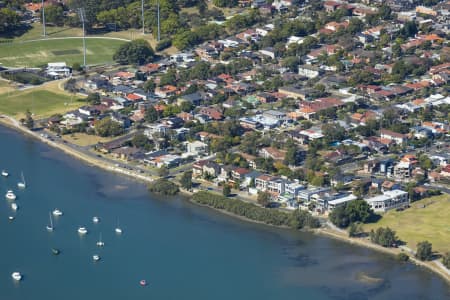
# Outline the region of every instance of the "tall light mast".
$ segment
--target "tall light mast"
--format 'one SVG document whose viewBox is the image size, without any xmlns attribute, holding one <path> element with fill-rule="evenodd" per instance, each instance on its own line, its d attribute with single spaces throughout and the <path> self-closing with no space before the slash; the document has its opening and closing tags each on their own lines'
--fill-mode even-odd
<svg viewBox="0 0 450 300">
<path fill-rule="evenodd" d="M 157 15 L 158 29 L 157 40 L 160 41 L 160 1 L 158 0 L 157 5 Z"/>
<path fill-rule="evenodd" d="M 45 11 L 44 0 L 42 0 L 42 16 L 43 32 L 43 36 L 46 37 L 46 28 L 45 15 Z"/>
<path fill-rule="evenodd" d="M 83 37 L 83 66 L 85 70 L 87 70 L 86 59 L 86 49 L 85 32 L 85 13 L 84 8 L 78 8 L 79 17 L 80 17 L 82 23 Z"/>
<path fill-rule="evenodd" d="M 142 25 L 142 33 L 144 36 L 145 32 L 145 27 L 144 12 L 144 0 L 141 0 L 141 9 Z"/>
</svg>

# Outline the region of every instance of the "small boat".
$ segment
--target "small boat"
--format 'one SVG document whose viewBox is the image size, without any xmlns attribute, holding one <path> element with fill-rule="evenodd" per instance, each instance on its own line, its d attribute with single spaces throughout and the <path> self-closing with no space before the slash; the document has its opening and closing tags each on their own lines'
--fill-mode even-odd
<svg viewBox="0 0 450 300">
<path fill-rule="evenodd" d="M 146 280 L 142 279 L 143 280 L 140 280 L 139 284 L 142 286 L 146 286 L 147 284 Z"/>
<path fill-rule="evenodd" d="M 12 203 L 11 206 L 11 207 L 13 210 L 17 210 L 18 209 L 18 205 L 16 203 Z"/>
<path fill-rule="evenodd" d="M 10 216 L 9 215 L 8 220 L 12 221 L 16 218 L 14 216 Z"/>
<path fill-rule="evenodd" d="M 7 177 L 9 176 L 9 173 L 7 171 L 3 170 L 2 169 L 1 174 L 2 176 Z"/>
<path fill-rule="evenodd" d="M 55 255 L 59 255 L 60 254 L 60 250 L 55 248 L 52 248 L 52 254 Z"/>
<path fill-rule="evenodd" d="M 12 190 L 8 190 L 5 196 L 8 200 L 15 200 L 16 198 L 16 196 Z"/>
<path fill-rule="evenodd" d="M 50 224 L 46 226 L 47 231 L 52 232 L 54 228 L 53 225 L 52 216 L 50 212 L 49 213 Z"/>
<path fill-rule="evenodd" d="M 54 211 L 52 212 L 54 216 L 62 216 L 63 214 L 63 212 L 58 209 L 54 209 L 56 210 L 52 210 Z"/>
<path fill-rule="evenodd" d="M 85 227 L 79 227 L 78 232 L 80 234 L 84 234 L 82 235 L 87 234 L 88 231 L 87 230 Z"/>
<path fill-rule="evenodd" d="M 26 184 L 25 179 L 22 171 L 21 175 L 22 181 L 17 183 L 17 186 L 20 188 L 26 188 Z"/>
<path fill-rule="evenodd" d="M 96 254 L 92 256 L 92 257 L 94 261 L 99 261 L 100 260 L 100 256 Z"/>
<path fill-rule="evenodd" d="M 94 216 L 92 219 L 93 223 L 97 223 L 101 220 L 96 216 Z"/>
<path fill-rule="evenodd" d="M 119 221 L 117 221 L 117 227 L 115 228 L 115 232 L 118 234 L 122 234 L 122 230 L 119 226 Z"/>
<path fill-rule="evenodd" d="M 19 281 L 22 279 L 22 276 L 20 272 L 13 272 L 11 275 L 14 280 Z"/>
<path fill-rule="evenodd" d="M 104 242 L 102 240 L 102 234 L 100 233 L 99 241 L 97 241 L 96 245 L 99 247 L 103 247 L 104 246 Z"/>
</svg>

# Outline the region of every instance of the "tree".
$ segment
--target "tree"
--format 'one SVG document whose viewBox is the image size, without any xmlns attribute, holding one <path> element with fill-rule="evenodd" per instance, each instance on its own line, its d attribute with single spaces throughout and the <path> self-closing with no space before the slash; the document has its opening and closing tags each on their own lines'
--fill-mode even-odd
<svg viewBox="0 0 450 300">
<path fill-rule="evenodd" d="M 97 134 L 98 135 L 102 137 L 116 136 L 122 134 L 124 130 L 122 125 L 119 123 L 113 120 L 109 117 L 107 117 L 101 120 L 100 120 L 95 123 L 95 130 Z"/>
<path fill-rule="evenodd" d="M 35 128 L 34 127 L 34 119 L 32 118 L 32 114 L 29 109 L 28 111 L 27 109 L 26 114 L 23 124 L 28 128 L 31 129 Z"/>
<path fill-rule="evenodd" d="M 380 227 L 375 231 L 372 229 L 370 233 L 370 238 L 372 242 L 380 245 L 384 247 L 391 247 L 395 245 L 397 241 L 396 232 L 388 227 L 384 228 Z"/>
<path fill-rule="evenodd" d="M 158 113 L 154 107 L 155 106 L 149 106 L 145 112 L 144 118 L 146 122 L 152 123 L 156 122 L 159 118 L 159 114 Z"/>
<path fill-rule="evenodd" d="M 345 206 L 338 206 L 329 214 L 329 218 L 332 223 L 337 226 L 341 228 L 346 228 L 350 224 L 348 216 L 345 209 Z"/>
<path fill-rule="evenodd" d="M 442 260 L 442 262 L 446 268 L 450 270 L 450 252 L 448 252 L 444 254 Z"/>
<path fill-rule="evenodd" d="M 100 104 L 100 97 L 99 93 L 92 93 L 88 94 L 88 95 L 86 99 L 86 103 L 87 102 L 92 105 L 96 105 Z"/>
<path fill-rule="evenodd" d="M 231 187 L 230 189 L 229 185 L 225 184 L 222 190 L 223 195 L 226 197 L 228 197 L 231 193 Z"/>
<path fill-rule="evenodd" d="M 145 91 L 150 92 L 154 92 L 154 91 L 156 87 L 156 85 L 153 80 L 149 79 L 151 80 L 148 80 L 144 83 L 143 88 Z"/>
<path fill-rule="evenodd" d="M 233 7 L 237 5 L 238 3 L 238 1 L 236 0 L 213 0 L 213 4 L 218 7 Z"/>
<path fill-rule="evenodd" d="M 349 227 L 349 237 L 355 237 L 359 235 L 363 231 L 360 223 L 354 222 L 355 223 L 351 223 Z"/>
<path fill-rule="evenodd" d="M 402 252 L 400 253 L 398 253 L 396 257 L 398 261 L 405 262 L 409 260 L 409 256 L 406 254 Z"/>
<path fill-rule="evenodd" d="M 330 221 L 335 225 L 341 228 L 345 228 L 352 223 L 359 222 L 367 223 L 372 217 L 373 213 L 369 205 L 363 200 L 356 200 L 348 203 L 344 205 L 336 207 L 330 214 L 329 217 Z"/>
<path fill-rule="evenodd" d="M 432 244 L 427 241 L 422 241 L 417 244 L 416 258 L 417 258 L 423 261 L 430 260 L 431 260 L 433 256 L 432 249 Z"/>
<path fill-rule="evenodd" d="M 143 148 L 147 146 L 149 142 L 149 140 L 147 136 L 145 134 L 141 133 L 136 133 L 138 134 L 134 135 L 131 141 L 131 143 L 134 147 Z"/>
<path fill-rule="evenodd" d="M 112 58 L 120 64 L 132 64 L 141 65 L 152 61 L 154 57 L 154 51 L 146 40 L 138 39 L 124 44 L 119 47 Z"/>
<path fill-rule="evenodd" d="M 159 179 L 149 184 L 148 187 L 149 191 L 162 194 L 165 195 L 176 195 L 179 191 L 179 186 L 174 183 L 166 179 Z"/>
<path fill-rule="evenodd" d="M 163 166 L 159 168 L 158 171 L 158 176 L 163 178 L 168 176 L 169 175 L 169 171 L 167 167 L 165 166 Z"/>
<path fill-rule="evenodd" d="M 20 17 L 15 11 L 9 8 L 1 8 L 0 11 L 0 33 L 10 33 L 20 25 L 21 18 Z"/>
<path fill-rule="evenodd" d="M 271 197 L 269 193 L 267 192 L 263 192 L 259 191 L 257 197 L 257 201 L 261 206 L 266 207 L 270 204 L 270 199 Z"/>
<path fill-rule="evenodd" d="M 181 187 L 187 190 L 190 190 L 192 187 L 192 171 L 185 171 L 182 176 L 180 180 Z"/>
<path fill-rule="evenodd" d="M 64 23 L 64 13 L 63 9 L 61 5 L 57 4 L 58 5 L 50 5 L 45 7 L 45 16 L 46 22 L 52 23 L 58 26 L 62 26 Z"/>
</svg>

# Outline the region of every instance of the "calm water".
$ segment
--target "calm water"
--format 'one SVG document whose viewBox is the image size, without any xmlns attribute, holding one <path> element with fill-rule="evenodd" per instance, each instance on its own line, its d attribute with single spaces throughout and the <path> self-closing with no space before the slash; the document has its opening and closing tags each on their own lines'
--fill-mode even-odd
<svg viewBox="0 0 450 300">
<path fill-rule="evenodd" d="M 2 241 L 0 248 L 0 299 L 320 299 L 450 299 L 450 290 L 444 281 L 434 274 L 409 264 L 399 264 L 389 257 L 363 248 L 355 248 L 341 242 L 308 234 L 273 229 L 232 219 L 210 210 L 195 206 L 179 198 L 161 199 L 147 193 L 142 184 L 86 166 L 46 146 L 0 127 L 0 167 L 9 170 L 10 178 L 0 178 L 0 234 Z M 16 191 L 19 208 L 14 221 L 10 222 L 7 217 L 13 213 L 8 202 L 2 196 L 10 187 Z M 56 208 L 63 210 L 64 216 L 54 219 L 55 232 L 48 233 L 45 228 L 49 220 L 48 212 Z M 28 186 L 21 192 L 16 187 L 22 169 Z M 24 274 L 24 280 L 16 284 L 9 275 L 17 270 Z M 90 232 L 82 238 L 76 233 L 79 226 L 86 226 Z M 95 247 L 101 231 L 105 245 L 103 249 Z M 113 231 L 118 221 L 124 232 L 118 237 Z M 370 283 L 360 279 L 366 275 L 382 280 Z M 55 257 L 51 253 L 52 246 L 61 249 L 61 255 Z M 94 264 L 91 257 L 97 252 L 103 259 Z M 150 284 L 144 288 L 138 285 L 139 279 L 146 279 Z M 91 223 L 94 215 L 101 217 L 101 223 Z"/>
</svg>

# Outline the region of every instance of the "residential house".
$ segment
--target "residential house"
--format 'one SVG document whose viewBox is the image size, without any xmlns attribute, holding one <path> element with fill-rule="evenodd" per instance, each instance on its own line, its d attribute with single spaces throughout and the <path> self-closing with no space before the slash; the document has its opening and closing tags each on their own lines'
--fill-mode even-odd
<svg viewBox="0 0 450 300">
<path fill-rule="evenodd" d="M 407 140 L 407 136 L 404 134 L 399 133 L 386 129 L 381 129 L 380 132 L 380 136 L 382 139 L 386 139 L 392 141 L 393 141 L 398 144 L 402 144 L 406 142 Z"/>
<path fill-rule="evenodd" d="M 165 98 L 176 95 L 176 93 L 178 90 L 178 88 L 172 85 L 164 85 L 166 86 L 156 88 L 154 94 L 162 98 Z"/>
<path fill-rule="evenodd" d="M 310 79 L 318 77 L 323 74 L 323 71 L 319 68 L 315 66 L 307 65 L 302 65 L 298 66 L 298 74 L 302 76 L 306 77 Z"/>
<path fill-rule="evenodd" d="M 194 162 L 192 166 L 193 177 L 199 177 L 203 176 L 203 167 L 210 161 L 206 160 L 200 160 L 195 162 Z"/>
<path fill-rule="evenodd" d="M 223 119 L 223 115 L 218 109 L 211 107 L 204 107 L 199 110 L 199 114 L 202 114 L 207 116 L 214 120 L 221 120 Z"/>
<path fill-rule="evenodd" d="M 278 149 L 271 147 L 265 147 L 267 148 L 263 148 L 259 151 L 259 155 L 264 158 L 266 159 L 271 158 L 275 160 L 279 160 L 280 161 L 284 160 L 286 153 L 286 152 L 287 151 Z"/>
<path fill-rule="evenodd" d="M 219 165 L 216 163 L 212 161 L 207 161 L 207 163 L 203 165 L 203 175 L 205 175 L 216 178 L 220 173 L 221 169 Z"/>
<path fill-rule="evenodd" d="M 54 78 L 62 78 L 71 76 L 72 72 L 71 68 L 67 66 L 65 62 L 60 62 L 56 63 L 48 63 L 46 71 L 47 75 L 48 75 Z"/>
<path fill-rule="evenodd" d="M 375 196 L 370 198 L 364 199 L 370 206 L 375 212 L 385 212 L 392 209 L 403 208 L 409 206 L 410 202 L 408 193 L 404 191 L 400 190 L 394 190 L 390 191 L 387 191 L 380 195 Z"/>
<path fill-rule="evenodd" d="M 242 182 L 244 179 L 246 174 L 250 173 L 251 172 L 249 169 L 238 167 L 234 167 L 236 168 L 232 168 L 231 173 L 231 177 L 234 182 Z"/>
<path fill-rule="evenodd" d="M 208 150 L 208 146 L 206 143 L 199 141 L 194 141 L 192 142 L 186 142 L 186 145 L 187 155 L 191 155 L 198 156 L 207 154 Z"/>
</svg>

